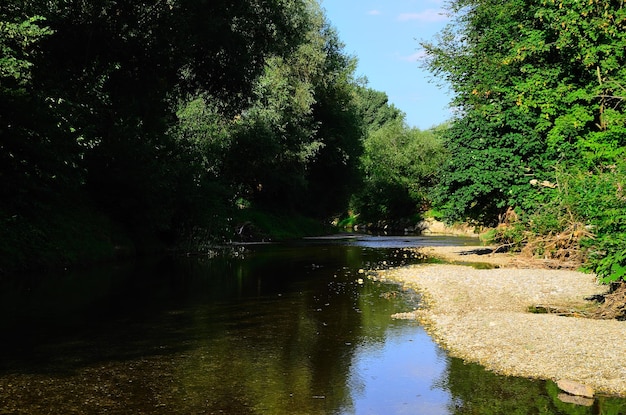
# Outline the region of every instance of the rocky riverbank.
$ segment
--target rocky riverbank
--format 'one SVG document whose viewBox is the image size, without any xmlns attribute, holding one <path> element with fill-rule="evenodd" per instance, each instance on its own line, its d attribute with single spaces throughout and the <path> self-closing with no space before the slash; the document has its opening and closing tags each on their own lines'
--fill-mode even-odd
<svg viewBox="0 0 626 415">
<path fill-rule="evenodd" d="M 438 264 L 424 264 L 393 269 L 381 274 L 383 278 L 399 282 L 423 294 L 423 307 L 410 313 L 409 317 L 417 318 L 423 322 L 436 340 L 454 356 L 479 363 L 489 369 L 502 374 L 560 381 L 574 381 L 591 387 L 598 393 L 626 397 L 626 322 L 562 316 L 558 313 L 536 314 L 529 311 L 533 307 L 548 306 L 542 310 L 573 310 L 569 315 L 580 316 L 597 305 L 589 299 L 606 293 L 609 288 L 597 284 L 595 276 L 568 269 L 569 265 L 522 258 L 508 253 L 493 253 L 490 248 L 462 247 L 430 247 L 423 250 L 426 255 L 438 257 L 460 265 Z M 497 268 L 481 269 L 460 263 L 485 263 Z"/>
</svg>

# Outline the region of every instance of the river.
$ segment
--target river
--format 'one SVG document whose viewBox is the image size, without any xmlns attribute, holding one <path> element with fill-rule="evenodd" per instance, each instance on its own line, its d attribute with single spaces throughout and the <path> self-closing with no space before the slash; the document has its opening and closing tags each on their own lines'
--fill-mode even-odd
<svg viewBox="0 0 626 415">
<path fill-rule="evenodd" d="M 238 247 L 228 256 L 159 257 L 41 275 L 33 275 L 0 282 L 0 415 L 11 414 L 479 414 L 626 414 L 625 400 L 600 398 L 590 408 L 560 402 L 554 383 L 499 376 L 447 355 L 416 321 L 392 320 L 391 314 L 416 308 L 420 297 L 397 286 L 366 278 L 369 270 L 424 261 L 409 248 L 437 244 L 473 244 L 472 238 L 343 235 L 281 244 L 263 244 Z"/>
</svg>

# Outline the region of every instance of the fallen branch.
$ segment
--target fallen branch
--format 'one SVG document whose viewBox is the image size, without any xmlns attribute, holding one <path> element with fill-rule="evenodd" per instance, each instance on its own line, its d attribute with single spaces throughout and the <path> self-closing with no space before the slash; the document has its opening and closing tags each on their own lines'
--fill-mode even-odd
<svg viewBox="0 0 626 415">
<path fill-rule="evenodd" d="M 577 309 L 560 307 L 560 306 L 545 305 L 537 304 L 529 307 L 529 312 L 536 314 L 555 314 L 560 316 L 584 318 L 588 318 L 593 315 L 589 312 Z"/>
</svg>

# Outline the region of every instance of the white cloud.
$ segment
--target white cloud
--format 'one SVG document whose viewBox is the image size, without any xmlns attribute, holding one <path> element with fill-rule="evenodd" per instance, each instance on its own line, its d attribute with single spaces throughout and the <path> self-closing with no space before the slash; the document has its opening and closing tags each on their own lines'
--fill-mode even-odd
<svg viewBox="0 0 626 415">
<path fill-rule="evenodd" d="M 382 13 L 378 10 L 371 10 L 366 14 L 371 15 L 379 15 Z"/>
<path fill-rule="evenodd" d="M 415 13 L 403 13 L 399 15 L 397 19 L 400 21 L 407 21 L 416 20 L 422 22 L 439 22 L 443 21 L 448 20 L 448 17 L 443 9 L 428 9 L 421 12 Z"/>
<path fill-rule="evenodd" d="M 422 50 L 420 50 L 408 56 L 399 56 L 399 59 L 403 61 L 410 62 L 417 62 L 421 60 L 427 56 L 426 51 Z"/>
</svg>

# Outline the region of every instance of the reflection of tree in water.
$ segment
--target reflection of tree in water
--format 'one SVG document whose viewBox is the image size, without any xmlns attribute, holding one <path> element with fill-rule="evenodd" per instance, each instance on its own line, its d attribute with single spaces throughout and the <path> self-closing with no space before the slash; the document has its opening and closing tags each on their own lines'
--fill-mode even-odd
<svg viewBox="0 0 626 415">
<path fill-rule="evenodd" d="M 376 344 L 384 342 L 392 314 L 398 311 L 398 300 L 383 297 L 388 288 L 371 282 L 358 272 L 363 263 L 381 261 L 380 254 L 359 247 L 335 246 L 285 248 L 273 246 L 237 257 L 202 260 L 198 258 L 151 261 L 117 270 L 103 266 L 91 277 L 86 270 L 66 276 L 63 293 L 58 290 L 46 291 L 47 285 L 32 295 L 32 300 L 41 299 L 45 314 L 54 316 L 45 333 L 54 333 L 71 322 L 70 332 L 51 336 L 36 335 L 27 352 L 19 352 L 13 343 L 2 344 L 5 349 L 0 369 L 0 412 L 41 413 L 40 408 L 52 408 L 59 413 L 119 413 L 183 414 L 196 413 L 261 414 L 320 414 L 348 412 L 353 408 L 354 377 L 350 375 L 356 352 L 363 343 Z M 107 282 L 104 287 L 92 281 Z"/>
<path fill-rule="evenodd" d="M 360 249 L 335 248 L 324 262 L 312 251 L 306 256 L 284 260 L 279 264 L 259 257 L 253 272 L 243 271 L 244 275 L 264 276 L 284 281 L 280 286 L 286 288 L 285 280 L 299 288 L 291 293 L 281 294 L 280 302 L 269 298 L 256 302 L 252 308 L 246 303 L 231 305 L 227 324 L 211 329 L 212 335 L 203 346 L 196 348 L 180 369 L 184 387 L 181 396 L 196 404 L 202 403 L 204 393 L 210 400 L 207 407 L 216 410 L 228 410 L 232 413 L 245 413 L 242 408 L 247 408 L 253 413 L 325 414 L 352 407 L 352 399 L 347 382 L 355 352 L 360 340 L 365 336 L 372 342 L 383 340 L 392 312 L 393 303 L 380 297 L 384 288 L 378 285 L 357 283 L 358 275 L 352 267 L 310 267 L 311 258 L 319 259 L 319 263 L 332 264 L 336 255 L 360 263 L 364 260 L 354 253 Z M 268 280 L 261 285 L 268 287 L 273 286 Z M 311 289 L 309 285 L 326 285 Z M 203 317 L 199 316 L 198 323 L 202 326 Z M 236 402 L 240 409 L 234 408 Z"/>
<path fill-rule="evenodd" d="M 602 397 L 598 397 L 591 407 L 579 406 L 562 402 L 558 397 L 559 391 L 557 386 L 552 382 L 548 382 L 523 378 L 502 376 L 486 370 L 481 365 L 470 363 L 464 363 L 461 359 L 453 358 L 448 358 L 447 370 L 443 378 L 439 381 L 437 386 L 450 392 L 452 399 L 450 406 L 450 413 L 457 415 L 479 414 L 483 415 L 498 414 L 515 414 L 570 415 L 589 415 L 596 414 L 615 415 L 623 413 L 626 409 L 626 401 L 622 399 Z"/>
</svg>

